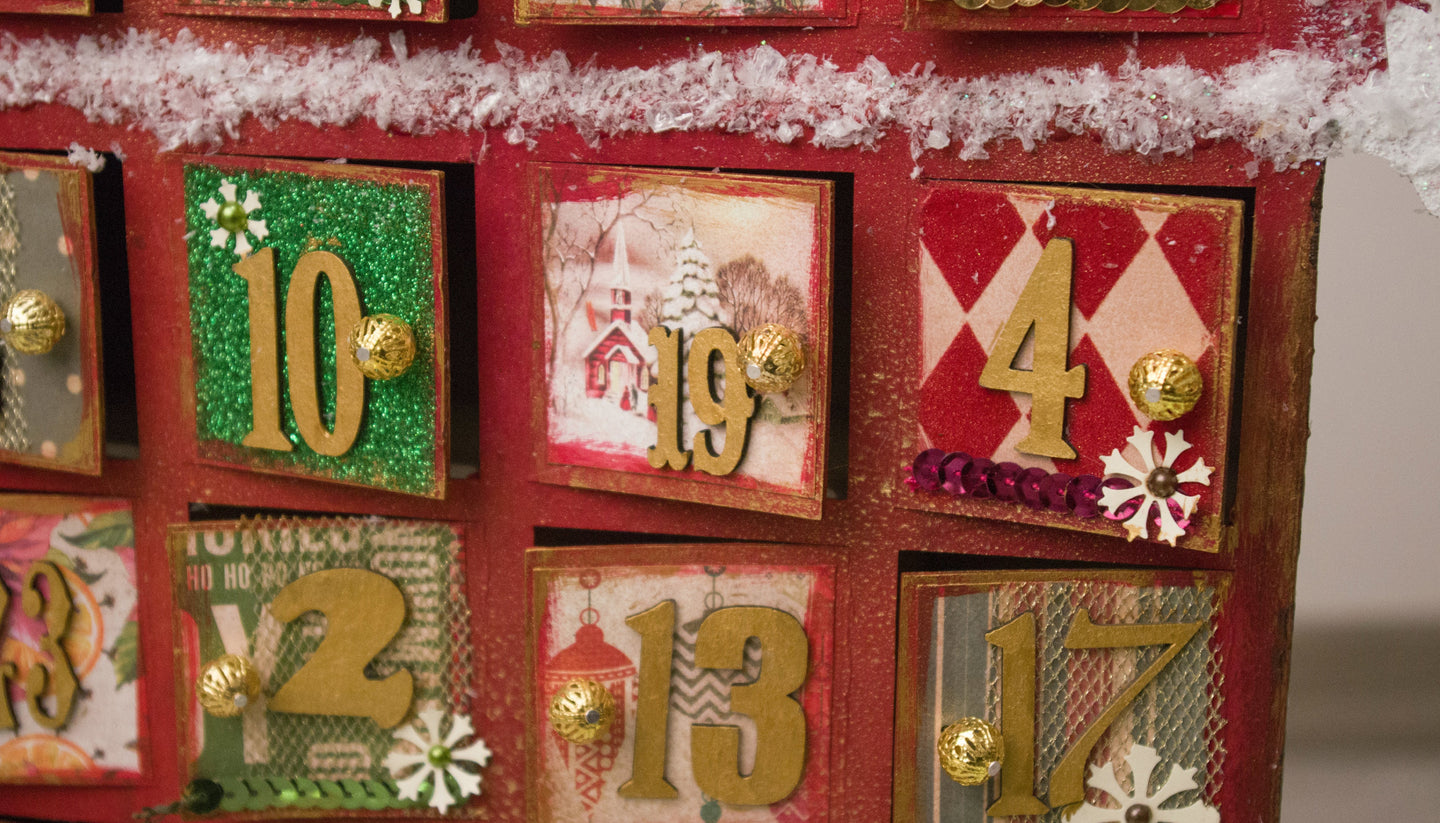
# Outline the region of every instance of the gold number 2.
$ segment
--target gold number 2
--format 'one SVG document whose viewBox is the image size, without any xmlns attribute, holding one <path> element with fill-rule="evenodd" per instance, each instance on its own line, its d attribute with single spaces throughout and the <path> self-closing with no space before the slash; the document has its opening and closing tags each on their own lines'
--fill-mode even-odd
<svg viewBox="0 0 1440 823">
<path fill-rule="evenodd" d="M 1074 618 L 1064 643 L 1066 649 L 1126 648 L 1165 645 L 1164 651 L 1123 690 L 1069 747 L 1050 776 L 1048 804 L 1035 797 L 1034 735 L 1036 726 L 1035 689 L 1037 647 L 1035 615 L 1027 612 L 985 635 L 988 642 L 1002 650 L 1001 685 L 1001 724 L 1004 731 L 1005 755 L 1001 776 L 1001 795 L 986 811 L 992 818 L 1042 814 L 1050 808 L 1062 808 L 1084 800 L 1084 771 L 1096 742 L 1114 721 L 1165 668 L 1203 626 L 1203 622 L 1117 625 L 1095 625 L 1086 609 L 1080 609 Z"/>
<path fill-rule="evenodd" d="M 718 477 L 735 471 L 743 458 L 749 434 L 749 423 L 756 410 L 756 401 L 740 376 L 743 372 L 736 340 L 727 330 L 716 327 L 702 330 L 695 335 L 687 359 L 685 381 L 688 385 L 688 399 L 698 419 L 708 425 L 725 424 L 725 444 L 718 454 L 714 451 L 711 431 L 705 430 L 696 433 L 692 441 L 695 468 Z M 648 399 L 656 414 L 657 443 L 647 451 L 648 463 L 655 468 L 683 469 L 691 462 L 692 450 L 681 449 L 681 380 L 680 357 L 684 331 L 655 326 L 650 329 L 648 340 L 657 350 L 657 381 L 650 387 Z M 712 357 L 719 354 L 727 376 L 723 399 L 716 397 L 713 379 Z"/>
<path fill-rule="evenodd" d="M 285 337 L 289 392 L 297 429 L 309 448 L 322 455 L 337 456 L 348 452 L 358 434 L 363 418 L 365 388 L 363 375 L 348 357 L 346 336 L 363 314 L 353 274 L 341 258 L 328 251 L 311 251 L 300 257 L 292 273 L 286 298 Z M 246 281 L 250 343 L 252 430 L 241 440 L 244 446 L 289 452 L 293 447 L 281 428 L 279 390 L 274 250 L 265 247 L 234 264 L 233 271 Z M 335 336 L 336 397 L 333 430 L 326 427 L 320 414 L 315 346 L 315 294 L 321 274 L 327 278 L 331 290 Z"/>
<path fill-rule="evenodd" d="M 740 727 L 730 725 L 694 724 L 691 730 L 691 764 L 696 783 L 706 795 L 729 805 L 766 805 L 778 802 L 793 792 L 803 776 L 807 733 L 803 708 L 791 695 L 803 685 L 808 675 L 809 642 L 799 621 L 788 613 L 766 607 L 731 607 L 715 610 L 703 621 L 696 635 L 695 663 L 700 668 L 742 670 L 745 645 L 752 636 L 760 641 L 763 657 L 760 675 L 753 683 L 731 686 L 731 711 L 751 717 L 756 727 L 755 761 L 749 777 L 740 775 Z M 676 790 L 662 774 L 667 750 L 667 723 L 674 636 L 675 602 L 667 600 L 625 621 L 642 636 L 633 777 L 618 790 L 622 797 L 660 799 L 676 797 Z"/>
<path fill-rule="evenodd" d="M 1072 460 L 1078 454 L 1063 438 L 1067 400 L 1084 397 L 1088 369 L 1083 365 L 1068 368 L 1073 254 L 1072 240 L 1056 237 L 1047 244 L 1004 326 L 977 380 L 982 387 L 1028 394 L 1031 398 L 1031 425 L 1029 434 L 1016 445 L 1018 452 Z M 1014 362 L 1032 327 L 1034 331 L 1033 365 L 1030 371 L 1014 369 Z"/>
<path fill-rule="evenodd" d="M 281 623 L 291 622 L 306 612 L 316 610 L 327 617 L 327 632 L 313 655 L 268 701 L 270 711 L 290 713 L 369 717 L 381 728 L 393 727 L 409 712 L 413 694 L 413 675 L 402 669 L 379 681 L 366 677 L 364 668 L 400 632 L 406 613 L 404 595 L 396 584 L 381 574 L 361 569 L 330 569 L 303 576 L 284 587 L 270 603 L 271 614 Z"/>
</svg>

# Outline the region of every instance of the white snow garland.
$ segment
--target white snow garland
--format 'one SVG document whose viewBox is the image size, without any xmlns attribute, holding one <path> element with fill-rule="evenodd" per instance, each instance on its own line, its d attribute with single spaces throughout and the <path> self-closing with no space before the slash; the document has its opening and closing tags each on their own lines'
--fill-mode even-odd
<svg viewBox="0 0 1440 823">
<path fill-rule="evenodd" d="M 468 41 L 455 49 L 409 52 L 402 33 L 389 35 L 390 55 L 377 40 L 364 36 L 347 45 L 209 46 L 186 30 L 171 39 L 139 30 L 106 37 L 0 39 L 0 110 L 52 102 L 74 107 L 92 121 L 133 126 L 155 134 L 163 150 L 222 144 L 248 116 L 271 128 L 289 119 L 323 127 L 343 127 L 367 117 L 386 130 L 422 135 L 444 130 L 502 129 L 508 142 L 533 144 L 538 133 L 569 125 L 593 145 L 605 137 L 676 130 L 744 133 L 787 144 L 802 137 L 824 148 L 872 147 L 890 131 L 905 132 L 916 161 L 928 150 L 954 150 L 961 159 L 980 160 L 1001 141 L 1017 141 L 1028 152 L 1058 133 L 1090 133 L 1108 150 L 1155 157 L 1187 154 L 1203 141 L 1234 140 L 1257 158 L 1283 168 L 1357 149 L 1385 158 L 1413 180 L 1431 211 L 1440 215 L 1440 130 L 1439 11 L 1400 6 L 1387 19 L 1390 68 L 1352 82 L 1362 65 L 1335 56 L 1278 50 L 1213 74 L 1178 63 L 1148 68 L 1131 58 L 1113 75 L 1099 66 L 973 78 L 943 77 L 931 64 L 898 74 L 872 56 L 850 71 L 812 53 L 785 55 L 767 45 L 730 53 L 702 52 L 651 68 L 573 65 L 563 51 L 535 58 L 498 43 L 499 60 L 484 60 Z"/>
</svg>

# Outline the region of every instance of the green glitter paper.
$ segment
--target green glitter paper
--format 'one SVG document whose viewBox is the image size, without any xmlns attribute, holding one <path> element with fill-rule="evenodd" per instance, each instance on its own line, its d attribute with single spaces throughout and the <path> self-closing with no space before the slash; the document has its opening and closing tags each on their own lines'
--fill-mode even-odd
<svg viewBox="0 0 1440 823">
<path fill-rule="evenodd" d="M 432 255 L 430 187 L 422 184 L 393 184 L 293 172 L 228 169 L 191 163 L 184 171 L 192 335 L 195 367 L 197 435 L 203 457 L 265 470 L 297 474 L 436 497 L 444 487 L 436 450 L 435 277 Z M 302 253 L 316 249 L 337 253 L 353 271 L 364 314 L 391 313 L 411 324 L 417 344 L 415 362 L 402 376 L 386 381 L 365 380 L 365 416 L 355 442 L 343 456 L 325 456 L 312 451 L 300 436 L 291 411 L 283 344 L 280 348 L 281 427 L 294 448 L 290 453 L 240 446 L 252 426 L 249 326 L 246 281 L 234 272 L 236 235 L 226 236 L 223 249 L 212 244 L 212 233 L 219 226 L 201 209 L 205 201 L 226 202 L 219 188 L 226 179 L 236 186 L 237 201 L 254 191 L 262 202 L 250 218 L 266 222 L 268 237 L 246 236 L 253 248 L 272 248 L 275 254 L 277 325 L 284 340 L 285 304 L 291 272 Z M 317 352 L 321 418 L 331 425 L 335 402 L 335 331 L 328 279 L 321 276 L 317 293 L 315 347 Z"/>
</svg>

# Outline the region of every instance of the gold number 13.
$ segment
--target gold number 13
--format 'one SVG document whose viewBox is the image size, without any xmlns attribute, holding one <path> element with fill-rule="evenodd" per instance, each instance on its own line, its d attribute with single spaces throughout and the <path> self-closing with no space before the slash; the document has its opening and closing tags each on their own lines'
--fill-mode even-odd
<svg viewBox="0 0 1440 823">
<path fill-rule="evenodd" d="M 691 732 L 691 764 L 696 783 L 706 795 L 730 805 L 768 805 L 786 798 L 800 782 L 804 769 L 807 732 L 803 708 L 791 695 L 803 685 L 808 673 L 808 640 L 799 621 L 786 612 L 771 608 L 746 606 L 717 609 L 703 621 L 696 635 L 695 666 L 709 669 L 742 670 L 745 645 L 750 637 L 758 638 L 764 655 L 759 678 L 748 684 L 731 686 L 730 711 L 751 717 L 756 727 L 755 763 L 748 777 L 739 774 L 740 727 L 731 725 L 693 724 Z M 642 636 L 633 777 L 619 788 L 619 795 L 632 798 L 674 798 L 678 793 L 664 776 L 675 617 L 675 601 L 665 601 L 625 621 Z"/>
<path fill-rule="evenodd" d="M 289 394 L 297 428 L 305 443 L 316 453 L 336 457 L 351 448 L 362 423 L 364 403 L 364 376 L 347 355 L 347 335 L 363 315 L 354 276 L 341 258 L 328 251 L 312 251 L 301 256 L 292 272 L 286 299 L 285 342 Z M 278 362 L 274 250 L 264 247 L 231 267 L 247 284 L 251 378 L 252 430 L 241 440 L 243 446 L 288 452 L 294 448 L 281 428 Z M 331 290 L 335 336 L 336 395 L 333 430 L 326 427 L 320 413 L 315 346 L 315 297 L 320 275 L 326 276 Z"/>
</svg>

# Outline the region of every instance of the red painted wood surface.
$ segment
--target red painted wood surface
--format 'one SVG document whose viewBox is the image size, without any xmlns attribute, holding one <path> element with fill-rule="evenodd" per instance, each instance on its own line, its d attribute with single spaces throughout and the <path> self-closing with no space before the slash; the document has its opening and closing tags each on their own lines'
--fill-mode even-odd
<svg viewBox="0 0 1440 823">
<path fill-rule="evenodd" d="M 369 122 L 334 130 L 287 122 L 274 132 L 250 121 L 225 153 L 312 158 L 474 164 L 476 272 L 451 269 L 450 278 L 479 278 L 475 305 L 450 305 L 452 317 L 476 313 L 476 339 L 451 341 L 452 356 L 469 346 L 479 360 L 479 471 L 450 483 L 445 501 L 427 500 L 197 464 L 186 357 L 187 287 L 177 252 L 181 178 L 178 157 L 157 154 L 154 139 L 123 124 L 93 124 L 61 105 L 0 112 L 0 148 L 63 151 L 70 143 L 123 150 L 125 216 L 139 432 L 139 458 L 107 461 L 99 479 L 14 467 L 0 468 L 0 487 L 10 490 L 123 496 L 135 503 L 148 735 L 142 742 L 147 778 L 136 788 L 6 787 L 0 794 L 0 815 L 119 822 L 141 807 L 174 801 L 181 791 L 171 654 L 175 639 L 164 539 L 167 524 L 185 522 L 189 503 L 448 520 L 466 525 L 469 592 L 475 616 L 477 729 L 495 753 L 473 812 L 500 822 L 524 820 L 526 716 L 524 552 L 540 527 L 837 546 L 846 555 L 848 590 L 837 633 L 847 638 L 848 668 L 834 691 L 831 803 L 834 820 L 872 823 L 890 818 L 897 595 L 902 551 L 942 556 L 954 568 L 1087 563 L 1233 570 L 1235 590 L 1219 629 L 1226 654 L 1228 773 L 1220 803 L 1227 820 L 1274 820 L 1278 814 L 1286 678 L 1309 393 L 1319 166 L 1247 177 L 1249 156 L 1230 143 L 1159 162 L 1105 152 L 1087 136 L 1058 139 L 1029 154 L 1007 143 L 978 163 L 935 152 L 921 158 L 921 177 L 1192 189 L 1253 200 L 1253 244 L 1238 399 L 1240 448 L 1227 550 L 1211 555 L 1035 526 L 941 515 L 897 507 L 906 463 L 888 400 L 906 390 L 916 334 L 909 216 L 922 192 L 904 135 L 891 135 L 874 153 L 763 143 L 745 135 L 676 133 L 604 141 L 593 149 L 571 130 L 542 134 L 534 151 L 509 145 L 497 134 L 391 135 Z M 536 329 L 522 309 L 535 287 L 525 192 L 526 165 L 539 160 L 824 173 L 852 183 L 853 211 L 841 210 L 836 243 L 849 246 L 850 267 L 836 271 L 836 282 L 849 282 L 849 313 L 833 318 L 843 342 L 836 347 L 835 401 L 843 413 L 831 439 L 849 446 L 838 499 L 827 500 L 817 521 L 535 483 L 541 436 L 532 419 Z M 1133 52 L 1147 66 L 1183 57 L 1192 66 L 1212 70 L 1297 41 L 1334 39 L 1309 27 L 1305 0 L 1252 3 L 1263 28 L 1219 35 L 914 31 L 905 29 L 903 0 L 863 1 L 855 27 L 816 30 L 515 27 L 509 3 L 482 0 L 479 15 L 441 25 L 368 23 L 366 34 L 405 30 L 412 51 L 473 40 L 492 59 L 496 39 L 537 55 L 563 48 L 578 62 L 594 54 L 602 65 L 650 65 L 704 48 L 730 50 L 765 42 L 783 52 L 813 52 L 846 68 L 873 54 L 898 71 L 931 60 L 947 74 L 972 76 L 1044 66 L 1117 68 Z M 18 37 L 118 33 L 132 26 L 171 35 L 188 27 L 207 43 L 347 42 L 363 30 L 357 23 L 168 17 L 160 0 L 127 0 L 124 12 L 81 20 L 8 17 L 0 25 Z"/>
</svg>

